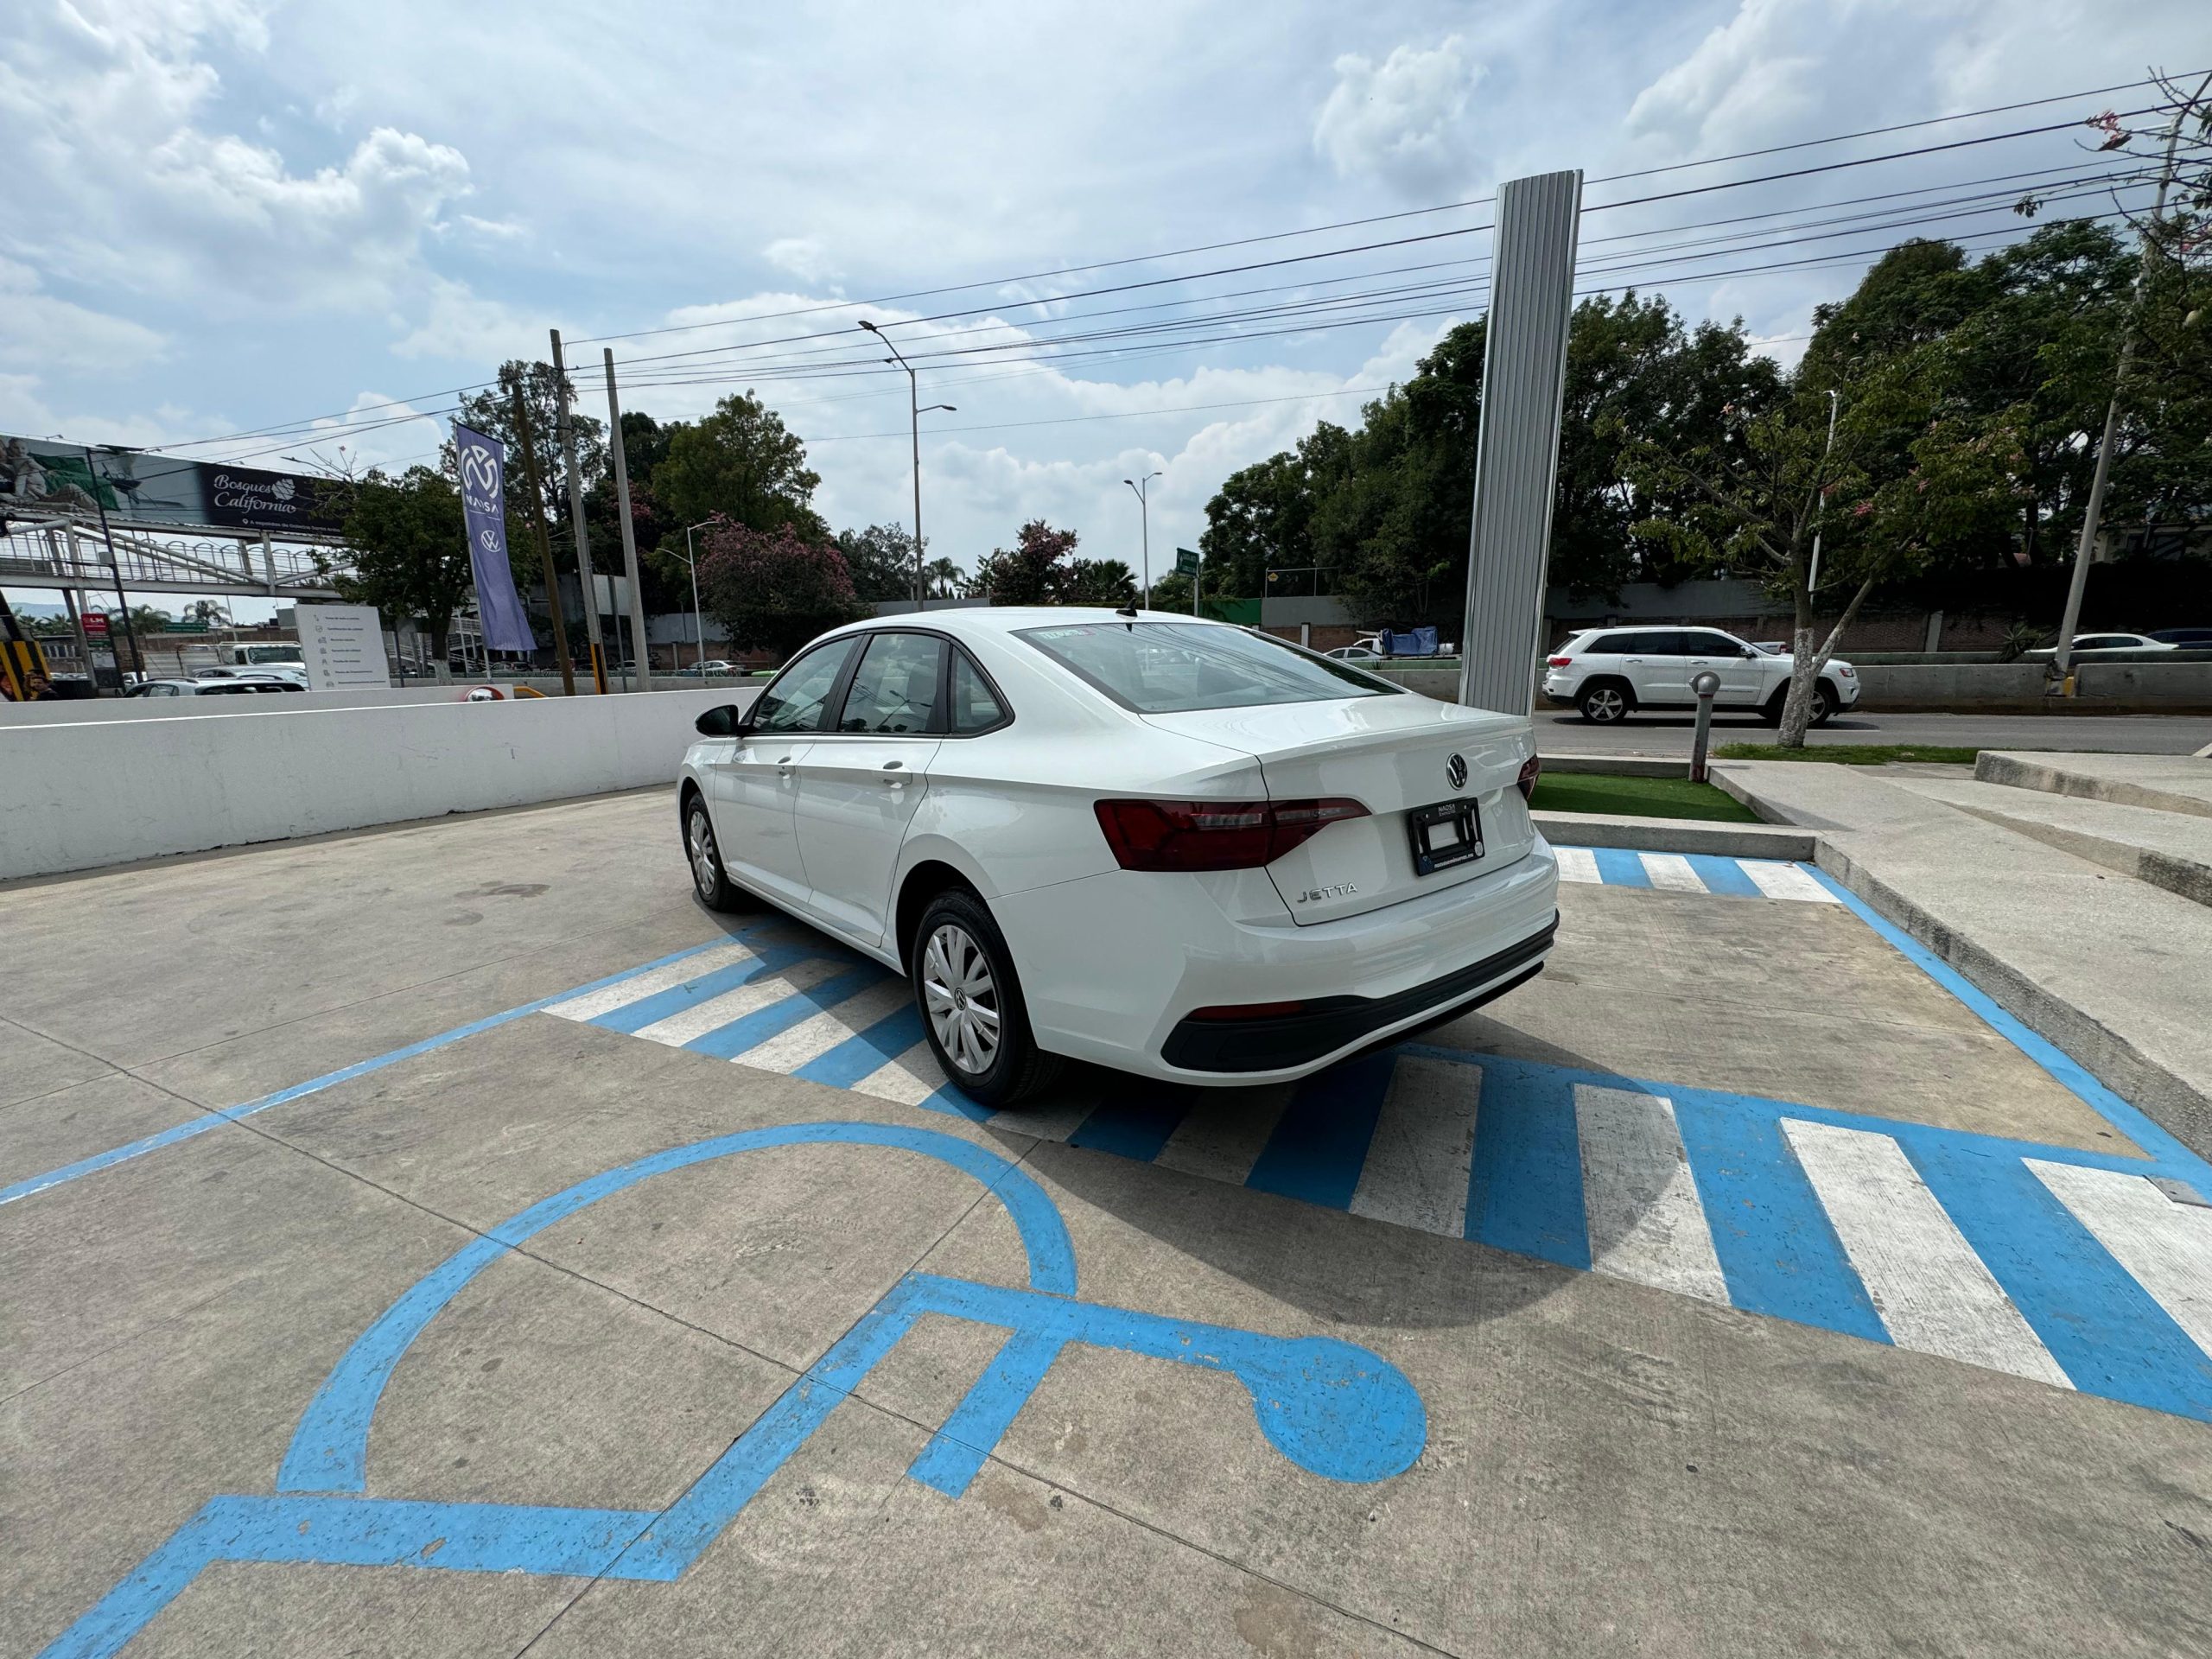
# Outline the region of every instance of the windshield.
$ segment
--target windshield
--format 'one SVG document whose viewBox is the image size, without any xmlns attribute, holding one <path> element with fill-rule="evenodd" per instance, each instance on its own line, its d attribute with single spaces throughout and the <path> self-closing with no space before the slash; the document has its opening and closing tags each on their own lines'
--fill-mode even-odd
<svg viewBox="0 0 2212 1659">
<path fill-rule="evenodd" d="M 1395 695 L 1401 689 L 1338 662 L 1327 660 L 1269 636 L 1230 627 L 1190 622 L 1082 623 L 1019 631 L 1018 636 L 1119 703 L 1136 712 L 1153 714 Z"/>
<path fill-rule="evenodd" d="M 246 663 L 255 664 L 282 664 L 303 666 L 302 649 L 296 645 L 280 645 L 247 646 L 245 652 Z"/>
</svg>

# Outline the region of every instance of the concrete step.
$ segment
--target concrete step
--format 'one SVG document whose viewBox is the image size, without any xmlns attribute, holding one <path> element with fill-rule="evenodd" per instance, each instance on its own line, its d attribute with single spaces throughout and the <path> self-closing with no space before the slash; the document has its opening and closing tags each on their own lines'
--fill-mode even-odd
<svg viewBox="0 0 2212 1659">
<path fill-rule="evenodd" d="M 2205 906 L 2212 906 L 2212 820 L 2184 813 L 2008 787 L 1995 784 L 1915 776 L 1889 779 L 1898 785 Z"/>
<path fill-rule="evenodd" d="M 1810 860 L 1815 853 L 1816 838 L 1811 832 L 1792 827 L 1626 815 L 1604 815 L 1538 810 L 1530 815 L 1540 832 L 1554 846 L 1620 849 L 1661 853 L 1702 853 L 1722 856 L 1790 861 Z"/>
<path fill-rule="evenodd" d="M 2212 763 L 2199 756 L 2107 753 L 2059 753 L 1985 750 L 1977 758 L 1974 776 L 1982 783 L 2212 818 Z"/>
<path fill-rule="evenodd" d="M 1819 834 L 1818 862 L 1873 908 L 1916 938 L 1993 999 L 2202 1154 L 2212 1154 L 2212 910 L 2158 887 L 2117 875 L 2102 866 L 1916 791 L 1916 779 L 1884 778 L 1881 769 L 1771 762 L 1721 762 L 1716 779 L 1770 820 L 1798 824 Z"/>
</svg>

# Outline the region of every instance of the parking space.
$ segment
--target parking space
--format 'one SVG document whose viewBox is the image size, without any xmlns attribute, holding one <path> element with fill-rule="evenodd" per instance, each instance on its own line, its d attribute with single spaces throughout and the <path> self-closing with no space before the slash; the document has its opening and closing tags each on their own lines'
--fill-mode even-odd
<svg viewBox="0 0 2212 1659">
<path fill-rule="evenodd" d="M 21 981 L 0 1021 L 0 1521 L 4 1653 L 966 1651 L 1390 1652 L 2176 1652 L 2212 1634 L 2202 1552 L 2212 1535 L 2212 1183 L 2202 1164 L 1805 868 L 1625 854 L 1569 860 L 1559 948 L 1544 976 L 1489 1008 L 1289 1089 L 1189 1091 L 1083 1069 L 1033 1108 L 983 1114 L 932 1070 L 902 982 L 771 912 L 713 918 L 690 903 L 665 797 L 656 792 L 0 892 Z M 86 934 L 87 909 L 132 923 Z"/>
</svg>

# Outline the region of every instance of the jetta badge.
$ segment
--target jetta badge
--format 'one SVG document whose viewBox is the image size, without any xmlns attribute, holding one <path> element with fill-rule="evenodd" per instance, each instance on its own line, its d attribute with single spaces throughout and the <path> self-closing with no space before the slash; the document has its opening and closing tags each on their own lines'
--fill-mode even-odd
<svg viewBox="0 0 2212 1659">
<path fill-rule="evenodd" d="M 1467 779 L 1468 773 L 1466 763 L 1461 754 L 1455 753 L 1449 756 L 1446 764 L 1446 771 L 1448 782 L 1455 791 L 1464 788 Z"/>
</svg>

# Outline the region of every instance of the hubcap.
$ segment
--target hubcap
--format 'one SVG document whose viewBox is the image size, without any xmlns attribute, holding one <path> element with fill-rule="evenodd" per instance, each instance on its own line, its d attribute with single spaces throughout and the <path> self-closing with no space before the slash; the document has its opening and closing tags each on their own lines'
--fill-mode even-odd
<svg viewBox="0 0 2212 1659">
<path fill-rule="evenodd" d="M 969 933 L 956 923 L 944 923 L 933 931 L 925 949 L 921 976 L 925 1006 L 938 1043 L 957 1068 L 971 1077 L 988 1071 L 998 1052 L 1001 1036 L 998 992 L 988 957 Z"/>
<path fill-rule="evenodd" d="M 1610 721 L 1617 717 L 1622 709 L 1622 699 L 1618 692 L 1608 689 L 1594 692 L 1590 698 L 1590 710 L 1599 721 Z"/>
<path fill-rule="evenodd" d="M 702 895 L 711 894 L 716 885 L 719 874 L 712 831 L 704 810 L 695 810 L 690 817 L 689 825 L 689 850 L 696 884 Z"/>
</svg>

